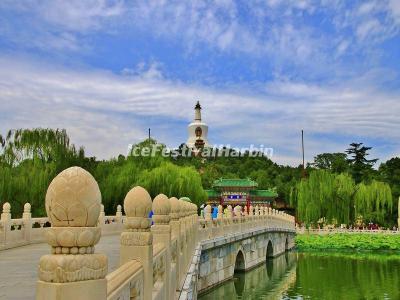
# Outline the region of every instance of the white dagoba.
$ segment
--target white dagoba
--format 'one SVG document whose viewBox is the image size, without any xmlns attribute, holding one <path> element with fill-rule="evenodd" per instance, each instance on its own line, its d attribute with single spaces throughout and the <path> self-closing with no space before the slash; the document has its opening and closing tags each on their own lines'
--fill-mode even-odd
<svg viewBox="0 0 400 300">
<path fill-rule="evenodd" d="M 188 125 L 188 132 L 189 136 L 187 141 L 186 144 L 189 148 L 194 148 L 211 147 L 211 146 L 208 141 L 207 137 L 208 131 L 208 125 L 201 120 L 201 107 L 199 101 L 197 101 L 197 103 L 195 107 L 195 117 L 193 122 Z"/>
</svg>

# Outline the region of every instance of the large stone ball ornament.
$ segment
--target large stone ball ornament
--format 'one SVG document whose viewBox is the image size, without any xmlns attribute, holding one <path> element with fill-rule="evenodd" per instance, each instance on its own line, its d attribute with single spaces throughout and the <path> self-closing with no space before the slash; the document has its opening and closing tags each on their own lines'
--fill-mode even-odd
<svg viewBox="0 0 400 300">
<path fill-rule="evenodd" d="M 46 211 L 51 223 L 55 227 L 95 227 L 97 223 L 101 208 L 101 195 L 99 187 L 93 176 L 85 170 L 79 167 L 71 167 L 61 172 L 53 179 L 48 188 L 45 200 Z"/>
<path fill-rule="evenodd" d="M 136 186 L 129 191 L 126 196 L 124 200 L 124 208 L 126 216 L 127 216 L 126 225 L 127 228 L 133 230 L 146 230 L 151 226 L 151 221 L 149 218 L 149 214 L 152 208 L 152 202 L 151 197 L 147 190 L 139 186 Z"/>
<path fill-rule="evenodd" d="M 158 194 L 154 199 L 152 205 L 153 213 L 153 219 L 156 225 L 157 224 L 168 224 L 170 220 L 171 205 L 169 200 L 167 196 L 163 194 Z"/>
<path fill-rule="evenodd" d="M 52 246 L 52 253 L 57 254 L 89 254 L 94 253 L 94 245 L 98 243 L 101 235 L 101 228 L 96 227 L 101 209 L 101 194 L 97 182 L 89 172 L 79 167 L 72 167 L 63 171 L 53 179 L 48 188 L 45 201 L 46 211 L 52 226 L 46 233 L 47 242 Z"/>
<path fill-rule="evenodd" d="M 39 279 L 45 282 L 62 283 L 89 280 L 101 279 L 105 277 L 107 273 L 107 256 L 98 253 L 94 254 L 94 246 L 100 240 L 101 232 L 101 227 L 96 227 L 101 209 L 101 194 L 97 182 L 90 173 L 79 167 L 72 167 L 63 171 L 53 179 L 48 188 L 45 201 L 46 211 L 52 225 L 46 232 L 47 241 L 52 247 L 52 255 L 45 255 L 41 257 L 38 268 Z"/>
<path fill-rule="evenodd" d="M 180 216 L 180 205 L 179 201 L 176 197 L 172 197 L 169 199 L 171 208 L 170 215 L 172 220 L 178 220 Z"/>
</svg>

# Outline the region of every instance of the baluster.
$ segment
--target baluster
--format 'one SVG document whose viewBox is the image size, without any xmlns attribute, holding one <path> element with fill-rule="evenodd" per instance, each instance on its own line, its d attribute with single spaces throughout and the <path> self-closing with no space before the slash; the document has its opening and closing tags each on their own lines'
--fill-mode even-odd
<svg viewBox="0 0 400 300">
<path fill-rule="evenodd" d="M 128 192 L 124 200 L 124 210 L 126 215 L 125 230 L 121 234 L 120 261 L 120 266 L 133 259 L 140 261 L 143 267 L 144 277 L 143 300 L 152 300 L 153 284 L 153 238 L 150 229 L 151 221 L 148 216 L 152 208 L 152 202 L 149 193 L 143 188 L 137 185 Z"/>
<path fill-rule="evenodd" d="M 101 195 L 97 182 L 90 173 L 79 167 L 71 167 L 58 174 L 49 185 L 46 196 L 45 203 L 49 219 L 52 226 L 46 232 L 47 243 L 52 246 L 52 254 L 41 257 L 38 270 L 39 280 L 37 284 L 36 299 L 55 299 L 66 300 L 72 299 L 105 300 L 107 296 L 107 282 L 105 278 L 107 271 L 107 257 L 102 254 L 94 253 L 94 245 L 98 243 L 101 235 L 101 227 L 96 227 L 100 211 Z"/>
</svg>

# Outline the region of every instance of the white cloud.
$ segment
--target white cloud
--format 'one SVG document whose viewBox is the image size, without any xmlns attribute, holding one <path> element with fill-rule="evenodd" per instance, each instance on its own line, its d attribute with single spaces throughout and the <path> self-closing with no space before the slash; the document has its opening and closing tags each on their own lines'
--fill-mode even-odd
<svg viewBox="0 0 400 300">
<path fill-rule="evenodd" d="M 376 19 L 370 19 L 360 24 L 357 28 L 356 33 L 358 38 L 362 40 L 373 34 L 375 34 L 381 32 L 381 26 L 380 22 Z"/>
<path fill-rule="evenodd" d="M 78 0 L 65 1 L 61 0 L 33 0 L 22 2 L 3 0 L 0 4 L 0 8 L 8 18 L 0 19 L 0 37 L 27 51 L 35 48 L 57 55 L 94 51 L 97 45 L 93 44 L 98 35 L 125 35 L 138 32 L 148 34 L 162 42 L 169 42 L 181 46 L 187 56 L 201 52 L 204 47 L 221 52 L 235 53 L 249 57 L 267 61 L 275 73 L 293 72 L 297 77 L 301 76 L 315 79 L 319 76 L 333 73 L 345 75 L 349 63 L 347 53 L 358 61 L 351 71 L 361 73 L 365 72 L 365 66 L 378 66 L 381 57 L 377 51 L 382 42 L 397 35 L 400 29 L 400 8 L 397 0 L 344 1 L 336 0 L 293 0 L 287 1 L 277 0 L 245 2 L 240 5 L 235 1 L 165 1 L 159 0 L 147 1 L 97 0 L 82 1 Z"/>
<path fill-rule="evenodd" d="M 345 84 L 320 85 L 284 80 L 269 83 L 266 94 L 251 95 L 247 89 L 239 88 L 234 92 L 168 81 L 162 77 L 126 76 L 95 70 L 70 70 L 53 66 L 39 65 L 26 60 L 0 56 L 0 103 L 2 108 L 0 114 L 0 132 L 5 133 L 9 128 L 40 127 L 66 128 L 75 144 L 85 146 L 89 154 L 104 158 L 124 153 L 128 144 L 145 138 L 148 127 L 152 127 L 155 137 L 163 137 L 162 142 L 175 146 L 186 140 L 186 124 L 192 119 L 194 102 L 199 99 L 204 107 L 203 116 L 210 127 L 210 139 L 213 144 L 228 143 L 232 145 L 245 146 L 252 143 L 273 147 L 277 158 L 282 163 L 291 163 L 297 161 L 299 150 L 299 132 L 303 128 L 307 135 L 307 154 L 309 159 L 321 151 L 344 150 L 351 139 L 359 137 L 362 142 L 378 140 L 391 146 L 400 147 L 399 119 L 400 97 L 399 93 L 385 93 L 376 88 L 378 72 L 358 81 Z M 338 138 L 347 142 L 337 142 Z"/>
</svg>

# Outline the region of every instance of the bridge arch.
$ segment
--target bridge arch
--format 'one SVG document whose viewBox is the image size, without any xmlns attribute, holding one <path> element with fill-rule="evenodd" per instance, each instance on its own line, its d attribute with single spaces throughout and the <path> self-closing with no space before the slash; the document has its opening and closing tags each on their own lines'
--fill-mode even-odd
<svg viewBox="0 0 400 300">
<path fill-rule="evenodd" d="M 274 256 L 274 252 L 273 245 L 271 240 L 269 240 L 267 246 L 266 256 L 266 260 L 268 260 L 268 258 L 272 258 Z"/>
<path fill-rule="evenodd" d="M 235 261 L 234 272 L 241 271 L 245 271 L 246 269 L 246 263 L 244 253 L 242 249 L 239 249 L 237 252 Z"/>
</svg>

